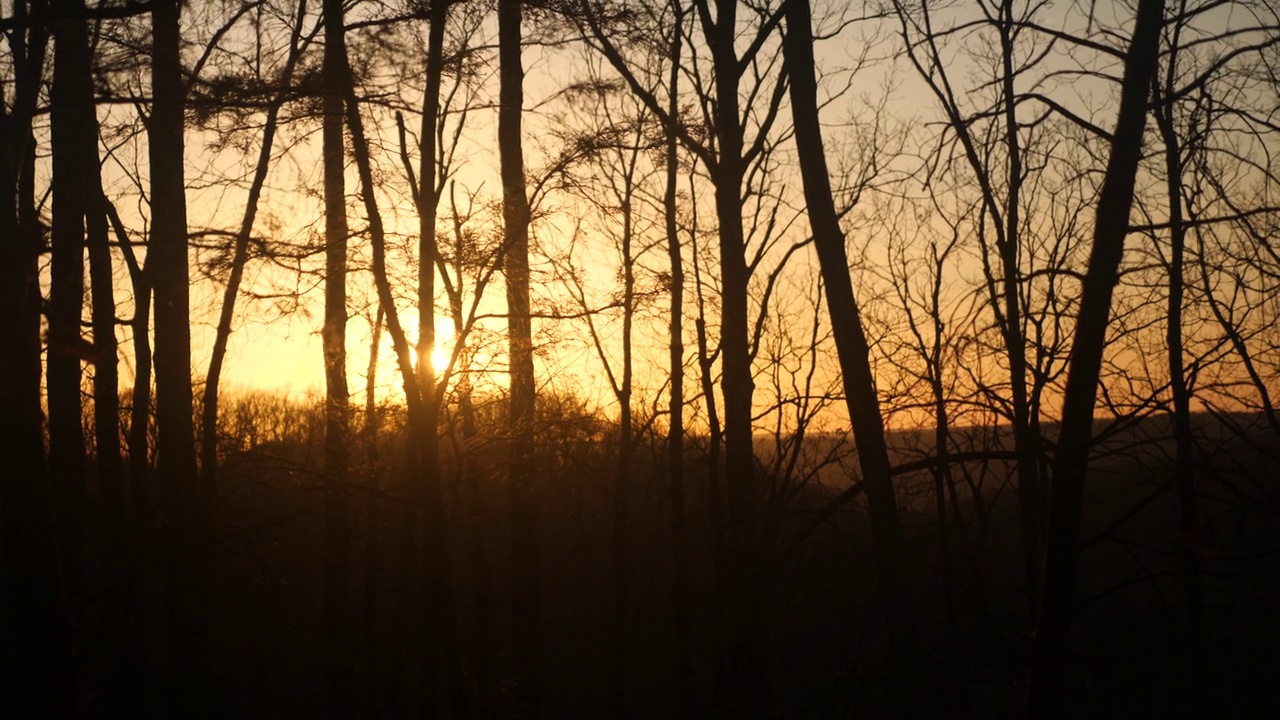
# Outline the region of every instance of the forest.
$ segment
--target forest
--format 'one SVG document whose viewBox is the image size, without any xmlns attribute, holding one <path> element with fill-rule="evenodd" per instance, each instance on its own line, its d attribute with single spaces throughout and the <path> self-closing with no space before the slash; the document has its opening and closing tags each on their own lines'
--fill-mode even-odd
<svg viewBox="0 0 1280 720">
<path fill-rule="evenodd" d="M 0 715 L 11 718 L 495 718 L 1264 717 L 1280 696 L 1280 292 L 1280 7 L 1269 0 L 10 0 L 0 3 L 0 447 Z"/>
</svg>

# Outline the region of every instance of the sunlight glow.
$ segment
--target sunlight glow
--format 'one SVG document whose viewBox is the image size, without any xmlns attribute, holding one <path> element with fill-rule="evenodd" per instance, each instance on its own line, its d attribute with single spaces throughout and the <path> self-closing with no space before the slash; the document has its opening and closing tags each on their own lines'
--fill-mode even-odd
<svg viewBox="0 0 1280 720">
<path fill-rule="evenodd" d="M 432 355 L 432 365 L 437 376 L 444 373 L 448 368 L 451 357 L 451 349 L 445 347 L 438 342 L 434 348 Z"/>
<path fill-rule="evenodd" d="M 455 336 L 452 323 L 446 322 L 436 325 L 435 345 L 433 349 L 431 361 L 433 369 L 437 376 L 441 375 L 449 368 Z"/>
</svg>

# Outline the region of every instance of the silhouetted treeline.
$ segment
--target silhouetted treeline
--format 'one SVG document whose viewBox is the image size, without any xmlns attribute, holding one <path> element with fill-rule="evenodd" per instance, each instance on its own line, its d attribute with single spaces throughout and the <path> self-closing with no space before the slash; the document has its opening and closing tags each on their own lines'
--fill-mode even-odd
<svg viewBox="0 0 1280 720">
<path fill-rule="evenodd" d="M 407 0 L 16 0 L 1 6 L 0 423 L 1 646 L 0 711 L 5 717 L 889 717 L 1244 716 L 1270 708 L 1279 637 L 1280 461 L 1280 257 L 1275 253 L 1280 198 L 1280 14 L 1264 0 L 1140 0 L 1122 7 L 999 0 L 861 2 Z"/>
</svg>

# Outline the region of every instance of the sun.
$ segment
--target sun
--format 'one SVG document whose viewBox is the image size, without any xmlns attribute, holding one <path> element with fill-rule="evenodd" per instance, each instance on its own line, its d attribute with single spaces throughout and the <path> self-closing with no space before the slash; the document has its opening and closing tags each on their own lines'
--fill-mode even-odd
<svg viewBox="0 0 1280 720">
<path fill-rule="evenodd" d="M 454 329 L 451 324 L 437 324 L 436 329 L 434 346 L 431 357 L 432 368 L 436 375 L 441 375 L 449 369 L 455 336 Z"/>
<path fill-rule="evenodd" d="M 437 375 L 443 374 L 449 367 L 451 356 L 451 350 L 443 346 L 438 339 L 432 353 L 431 361 L 433 369 Z"/>
</svg>

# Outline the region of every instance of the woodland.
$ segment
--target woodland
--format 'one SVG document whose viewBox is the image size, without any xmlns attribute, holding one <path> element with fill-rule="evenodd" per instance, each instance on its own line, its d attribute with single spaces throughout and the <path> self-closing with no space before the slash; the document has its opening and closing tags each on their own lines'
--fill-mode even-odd
<svg viewBox="0 0 1280 720">
<path fill-rule="evenodd" d="M 1280 223 L 1280 6 L 1261 0 L 10 0 L 0 3 L 0 444 L 0 716 L 15 718 L 437 718 L 1254 717 L 1276 707 L 1280 661 Z"/>
</svg>

